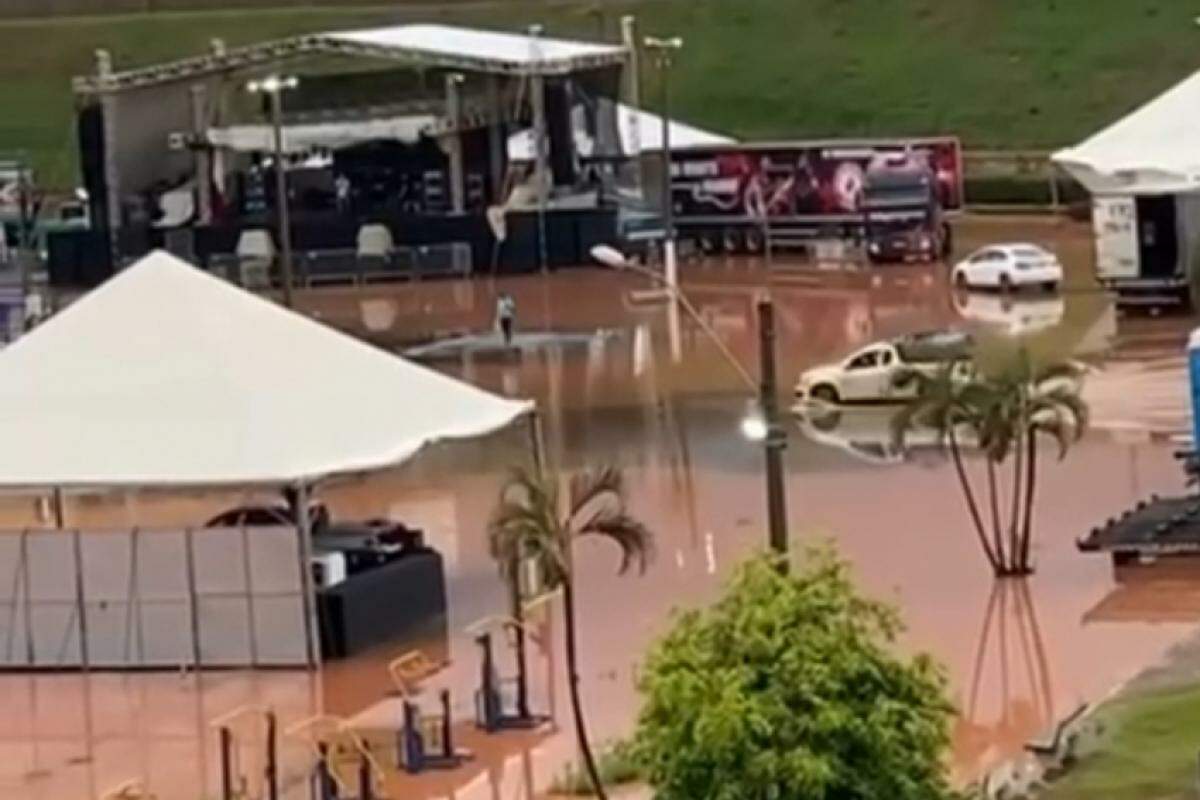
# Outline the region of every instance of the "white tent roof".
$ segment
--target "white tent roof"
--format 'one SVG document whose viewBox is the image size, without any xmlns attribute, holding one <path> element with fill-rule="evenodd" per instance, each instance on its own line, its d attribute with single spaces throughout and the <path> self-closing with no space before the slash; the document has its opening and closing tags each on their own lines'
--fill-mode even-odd
<svg viewBox="0 0 1200 800">
<path fill-rule="evenodd" d="M 627 155 L 636 155 L 643 152 L 656 152 L 662 149 L 662 119 L 660 115 L 618 103 L 618 123 L 622 152 Z M 725 145 L 735 143 L 732 138 L 698 128 L 672 119 L 670 123 L 670 137 L 672 149 L 679 148 Z M 533 161 L 536 155 L 533 130 L 526 129 L 513 134 L 508 141 L 508 158 L 514 161 Z M 594 145 L 592 139 L 584 130 L 576 129 L 574 133 L 576 149 L 579 154 L 585 157 L 592 155 Z"/>
<path fill-rule="evenodd" d="M 1058 151 L 1051 157 L 1094 194 L 1151 194 L 1185 192 L 1200 190 L 1200 73 L 1197 73 L 1120 120 L 1073 147 Z"/>
<path fill-rule="evenodd" d="M 529 402 L 506 400 L 389 354 L 219 280 L 160 251 L 141 260 L 0 353 L 0 487 L 280 484 L 402 463 L 426 444 L 440 439 L 478 436 L 502 427 L 532 408 Z"/>
<path fill-rule="evenodd" d="M 346 32 L 325 33 L 327 40 L 374 48 L 393 53 L 402 53 L 417 58 L 431 60 L 471 58 L 487 66 L 508 71 L 522 69 L 543 72 L 558 72 L 586 66 L 592 62 L 618 62 L 624 58 L 625 50 L 619 46 L 431 24 L 416 24 Z"/>
</svg>

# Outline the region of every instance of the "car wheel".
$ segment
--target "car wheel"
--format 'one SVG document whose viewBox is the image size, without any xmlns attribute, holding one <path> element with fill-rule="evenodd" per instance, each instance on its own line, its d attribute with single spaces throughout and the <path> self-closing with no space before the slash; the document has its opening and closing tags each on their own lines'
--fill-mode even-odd
<svg viewBox="0 0 1200 800">
<path fill-rule="evenodd" d="M 1002 292 L 1007 293 L 1011 292 L 1013 287 L 1011 277 L 1007 274 L 1001 274 L 999 281 L 999 287 Z"/>
<path fill-rule="evenodd" d="M 1053 293 L 1057 291 L 1058 287 L 1058 282 L 1054 281 L 1048 281 L 1043 284 L 1043 289 L 1048 293 Z"/>
<path fill-rule="evenodd" d="M 751 230 L 746 232 L 744 239 L 746 253 L 747 252 L 752 255 L 759 255 L 763 250 L 764 238 L 761 232 L 755 230 Z"/>
<path fill-rule="evenodd" d="M 810 421 L 814 429 L 823 433 L 830 433 L 836 429 L 840 423 L 842 414 L 841 410 L 837 409 L 827 409 L 823 411 L 810 416 Z"/>
<path fill-rule="evenodd" d="M 966 276 L 964 272 L 960 271 L 955 274 L 954 283 L 957 288 L 964 291 L 968 288 L 968 284 Z"/>
<path fill-rule="evenodd" d="M 813 399 L 829 404 L 838 404 L 840 399 L 837 389 L 831 385 L 827 384 L 823 384 L 812 388 L 811 395 Z"/>
</svg>

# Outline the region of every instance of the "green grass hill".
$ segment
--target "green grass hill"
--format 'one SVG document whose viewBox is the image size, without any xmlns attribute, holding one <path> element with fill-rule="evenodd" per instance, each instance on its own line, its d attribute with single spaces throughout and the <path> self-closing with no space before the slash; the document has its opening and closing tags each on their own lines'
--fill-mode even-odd
<svg viewBox="0 0 1200 800">
<path fill-rule="evenodd" d="M 385 8 L 318 7 L 0 20 L 0 150 L 22 148 L 33 153 L 45 181 L 64 187 L 73 181 L 74 162 L 70 76 L 90 70 L 94 49 L 110 49 L 119 69 L 201 52 L 215 36 L 233 45 L 311 31 L 421 20 L 516 29 L 536 20 L 545 23 L 549 34 L 616 38 L 620 14 L 636 13 L 645 33 L 682 35 L 686 44 L 674 83 L 678 115 L 699 125 L 743 137 L 783 138 L 942 133 L 959 134 L 971 148 L 1040 149 L 1072 143 L 1173 84 L 1200 66 L 1200 29 L 1192 19 L 1197 10 L 1175 0 L 679 0 L 540 2 L 499 0 L 493 3 L 393 4 Z M 645 84 L 650 102 L 656 99 L 656 80 L 648 73 Z"/>
</svg>

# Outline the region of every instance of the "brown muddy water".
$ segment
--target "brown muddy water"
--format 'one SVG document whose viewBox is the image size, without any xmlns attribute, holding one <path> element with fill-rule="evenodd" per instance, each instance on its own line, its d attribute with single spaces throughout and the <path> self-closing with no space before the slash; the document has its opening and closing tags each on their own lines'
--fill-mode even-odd
<svg viewBox="0 0 1200 800">
<path fill-rule="evenodd" d="M 953 774 L 964 780 L 1019 752 L 1025 741 L 1152 663 L 1196 626 L 1200 605 L 1173 592 L 1138 592 L 1117 584 L 1106 558 L 1079 554 L 1073 543 L 1093 525 L 1151 493 L 1183 488 L 1170 437 L 1188 426 L 1182 352 L 1190 320 L 1120 316 L 1090 280 L 1091 243 L 1085 228 L 1036 221 L 967 223 L 958 230 L 959 249 L 1016 237 L 1056 248 L 1069 269 L 1062 297 L 958 296 L 948 290 L 945 266 L 897 266 L 870 271 L 759 264 L 737 259 L 687 265 L 684 289 L 708 324 L 752 373 L 756 363 L 754 301 L 767 288 L 777 306 L 780 376 L 788 391 L 801 370 L 883 337 L 947 326 L 970 329 L 993 351 L 1024 346 L 1038 354 L 1077 357 L 1096 367 L 1085 388 L 1098 424 L 1062 463 L 1046 460 L 1037 512 L 1036 575 L 1024 582 L 994 583 L 975 544 L 951 468 L 929 447 L 900 452 L 891 447 L 886 408 L 848 409 L 830 425 L 789 418 L 787 501 L 793 548 L 829 539 L 852 561 L 864 590 L 897 604 L 909 626 L 900 648 L 929 651 L 946 666 L 959 713 L 954 727 Z M 627 471 L 632 508 L 656 533 L 656 557 L 645 575 L 617 576 L 618 558 L 602 544 L 586 543 L 578 551 L 583 696 L 596 740 L 628 735 L 636 715 L 637 664 L 674 609 L 709 601 L 737 561 L 766 544 L 762 453 L 739 433 L 748 393 L 698 323 L 666 305 L 631 296 L 646 280 L 596 268 L 545 276 L 315 290 L 301 295 L 304 311 L 391 350 L 466 334 L 475 337 L 430 365 L 502 394 L 539 400 L 550 462 L 565 470 L 612 462 Z M 372 655 L 330 665 L 318 672 L 0 674 L 0 797 L 45 800 L 98 797 L 124 780 L 141 779 L 160 800 L 194 800 L 220 796 L 214 720 L 247 704 L 274 707 L 286 727 L 320 712 L 350 719 L 362 730 L 387 729 L 399 716 L 384 664 L 415 643 L 399 643 Z M 533 797 L 574 753 L 557 641 L 563 625 L 555 603 L 541 622 L 532 660 L 535 707 L 556 716 L 559 730 L 484 737 L 470 727 L 478 663 L 468 624 L 505 609 L 504 591 L 486 549 L 485 524 L 507 467 L 529 458 L 529 432 L 519 425 L 479 441 L 439 444 L 402 468 L 321 487 L 335 517 L 391 516 L 421 527 L 446 559 L 449 617 L 444 638 L 415 644 L 450 663 L 425 683 L 430 705 L 440 687 L 451 688 L 461 741 L 476 757 L 459 770 L 410 778 L 384 766 L 392 798 Z M 215 494 L 143 493 L 69 497 L 67 515 L 72 525 L 195 524 L 241 497 Z M 308 797 L 309 740 L 297 733 L 283 738 L 284 797 Z M 517 299 L 520 348 L 508 353 L 487 346 L 496 294 L 502 290 Z M 239 773 L 261 775 L 259 734 L 249 718 L 239 721 Z M 37 523 L 39 503 L 31 497 L 0 501 L 0 520 L 9 525 Z"/>
</svg>

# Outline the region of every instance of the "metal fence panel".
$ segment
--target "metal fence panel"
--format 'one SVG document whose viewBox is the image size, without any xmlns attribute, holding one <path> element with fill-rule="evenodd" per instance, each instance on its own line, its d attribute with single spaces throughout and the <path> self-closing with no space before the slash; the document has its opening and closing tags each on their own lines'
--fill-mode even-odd
<svg viewBox="0 0 1200 800">
<path fill-rule="evenodd" d="M 133 570 L 132 535 L 130 531 L 106 531 L 86 534 L 80 539 L 85 585 L 85 595 L 89 603 L 102 603 L 125 602 L 129 599 Z"/>
<path fill-rule="evenodd" d="M 205 666 L 304 665 L 306 660 L 304 612 L 297 531 L 289 528 L 248 529 L 35 531 L 0 531 L 0 668 L 93 666 L 103 668 Z"/>
<path fill-rule="evenodd" d="M 72 534 L 64 531 L 29 531 L 27 535 L 27 557 L 26 564 L 29 580 L 29 598 L 34 604 L 45 601 L 62 601 L 73 603 L 76 599 L 75 572 L 74 568 L 75 560 Z"/>
<path fill-rule="evenodd" d="M 249 604 L 245 596 L 237 597 L 199 596 L 197 606 L 201 664 L 205 665 L 222 666 L 249 665 L 254 663 L 250 625 Z"/>
<path fill-rule="evenodd" d="M 186 601 L 151 601 L 143 600 L 140 605 L 140 621 L 142 633 L 139 663 L 146 665 L 178 665 L 191 664 L 193 660 L 191 637 L 191 615 Z"/>
<path fill-rule="evenodd" d="M 248 538 L 250 564 L 254 593 L 259 594 L 299 594 L 302 589 L 299 566 L 298 538 L 294 529 L 286 528 L 263 528 L 252 531 Z"/>
<path fill-rule="evenodd" d="M 154 531 L 150 532 L 137 532 L 135 536 L 137 564 L 137 597 L 144 602 L 152 600 L 185 601 L 188 595 L 187 561 L 185 549 L 185 533 L 181 531 Z"/>
<path fill-rule="evenodd" d="M 275 597 L 257 597 L 254 606 L 254 629 L 256 633 L 256 658 L 259 665 L 282 665 L 302 663 L 306 660 L 304 610 L 301 595 L 297 594 Z"/>
<path fill-rule="evenodd" d="M 195 590 L 199 596 L 245 594 L 245 547 L 242 528 L 206 528 L 193 531 L 192 544 L 194 562 Z"/>
</svg>

